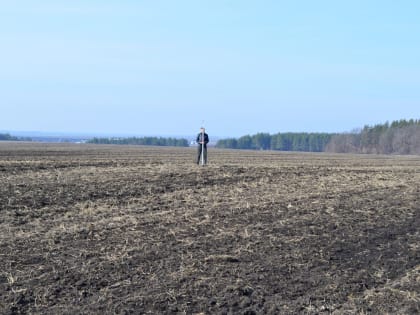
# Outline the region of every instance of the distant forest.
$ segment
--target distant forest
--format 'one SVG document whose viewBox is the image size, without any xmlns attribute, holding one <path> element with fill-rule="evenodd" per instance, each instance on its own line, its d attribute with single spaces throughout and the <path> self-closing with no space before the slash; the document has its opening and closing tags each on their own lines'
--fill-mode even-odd
<svg viewBox="0 0 420 315">
<path fill-rule="evenodd" d="M 420 154 L 420 120 L 400 120 L 389 123 L 379 124 L 372 126 L 366 126 L 359 132 L 334 135 L 326 147 L 326 152 L 349 153 L 362 153 L 385 154 Z"/>
<path fill-rule="evenodd" d="M 0 134 L 0 141 L 14 141 L 18 140 L 17 138 L 12 136 L 9 134 Z"/>
<path fill-rule="evenodd" d="M 322 133 L 279 133 L 272 135 L 268 133 L 258 133 L 256 134 L 243 136 L 237 139 L 235 138 L 222 139 L 217 142 L 216 147 L 221 148 L 244 149 L 261 150 L 299 151 L 316 152 L 323 152 L 326 146 L 330 141 L 334 134 Z"/>
<path fill-rule="evenodd" d="M 0 141 L 32 141 L 32 139 L 27 137 L 19 137 L 11 136 L 10 134 L 6 133 L 0 133 Z"/>
<path fill-rule="evenodd" d="M 106 144 L 129 145 L 140 145 L 161 146 L 169 146 L 186 147 L 190 146 L 188 140 L 184 139 L 173 138 L 153 137 L 131 137 L 127 138 L 94 138 L 87 141 L 87 143 L 98 144 Z"/>
<path fill-rule="evenodd" d="M 231 138 L 219 140 L 215 146 L 219 148 L 266 150 L 297 151 L 316 152 L 351 153 L 399 154 L 420 154 L 420 120 L 403 120 L 405 119 L 372 126 L 367 125 L 359 131 L 348 133 L 279 133 L 272 135 L 265 133 L 258 133 L 254 135 L 248 135 L 237 138 Z"/>
<path fill-rule="evenodd" d="M 262 150 L 297 151 L 312 152 L 349 153 L 396 154 L 420 154 L 420 119 L 412 119 L 408 120 L 402 119 L 390 123 L 388 122 L 371 126 L 367 125 L 357 131 L 346 133 L 294 133 L 290 132 L 273 134 L 265 133 L 258 133 L 254 135 L 246 135 L 239 138 L 230 138 L 218 140 L 215 147 L 220 148 Z M 101 144 L 138 145 L 167 146 L 188 147 L 190 142 L 186 139 L 157 137 L 131 137 L 127 138 L 93 138 L 86 143 Z M 0 133 L 0 141 L 32 141 L 31 138 L 16 137 L 6 133 Z"/>
</svg>

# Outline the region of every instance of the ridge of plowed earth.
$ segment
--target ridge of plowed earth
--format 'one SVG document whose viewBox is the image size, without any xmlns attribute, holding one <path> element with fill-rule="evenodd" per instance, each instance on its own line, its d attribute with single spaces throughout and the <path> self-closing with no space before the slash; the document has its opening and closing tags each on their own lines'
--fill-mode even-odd
<svg viewBox="0 0 420 315">
<path fill-rule="evenodd" d="M 210 164 L 205 168 L 193 165 L 195 150 L 170 148 L 66 145 L 6 144 L 0 145 L 0 259 L 2 267 L 0 275 L 0 313 L 9 314 L 113 314 L 174 314 L 388 314 L 418 314 L 420 301 L 420 238 L 419 233 L 420 157 L 402 157 L 210 150 Z"/>
</svg>

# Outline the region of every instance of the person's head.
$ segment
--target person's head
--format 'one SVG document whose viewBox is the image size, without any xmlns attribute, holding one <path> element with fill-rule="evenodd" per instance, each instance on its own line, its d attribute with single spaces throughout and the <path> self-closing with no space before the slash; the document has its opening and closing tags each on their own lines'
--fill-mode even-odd
<svg viewBox="0 0 420 315">
<path fill-rule="evenodd" d="M 205 132 L 205 128 L 203 127 L 201 127 L 200 130 L 200 132 L 204 133 Z"/>
</svg>

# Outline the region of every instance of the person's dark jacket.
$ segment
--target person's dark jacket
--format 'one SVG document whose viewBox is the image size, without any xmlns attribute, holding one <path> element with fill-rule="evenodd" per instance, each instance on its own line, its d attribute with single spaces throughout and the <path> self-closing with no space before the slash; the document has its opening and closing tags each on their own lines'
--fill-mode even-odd
<svg viewBox="0 0 420 315">
<path fill-rule="evenodd" d="M 196 142 L 201 145 L 202 139 L 203 133 L 200 133 L 197 135 Z M 209 143 L 209 137 L 207 133 L 204 133 L 204 144 L 206 148 L 208 141 Z"/>
</svg>

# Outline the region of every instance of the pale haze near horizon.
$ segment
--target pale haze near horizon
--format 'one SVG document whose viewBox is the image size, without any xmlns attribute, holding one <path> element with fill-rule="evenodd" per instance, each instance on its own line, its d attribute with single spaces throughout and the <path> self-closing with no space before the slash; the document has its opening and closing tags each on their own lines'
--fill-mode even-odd
<svg viewBox="0 0 420 315">
<path fill-rule="evenodd" d="M 194 135 L 203 123 L 210 135 L 229 137 L 262 132 L 344 132 L 366 125 L 401 119 L 419 118 L 420 84 L 420 1 L 153 1 L 42 1 L 12 1 L 3 3 L 0 13 L 0 130 L 147 135 Z"/>
</svg>

